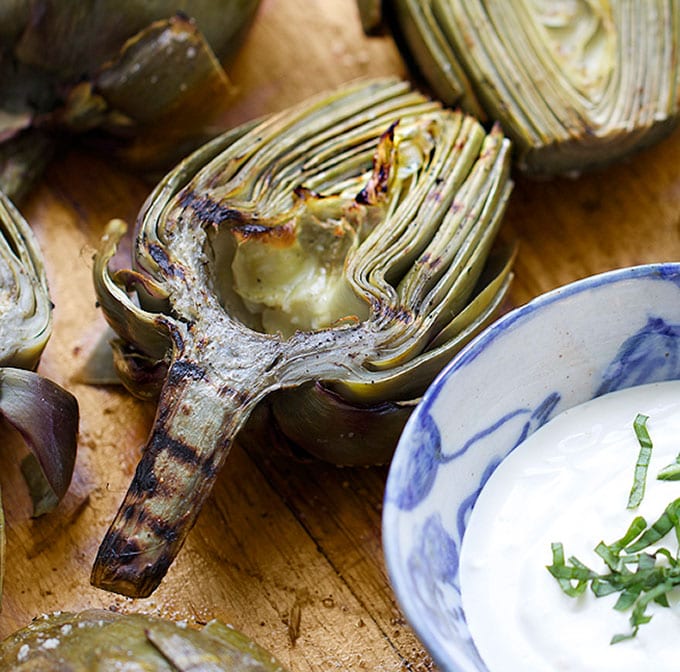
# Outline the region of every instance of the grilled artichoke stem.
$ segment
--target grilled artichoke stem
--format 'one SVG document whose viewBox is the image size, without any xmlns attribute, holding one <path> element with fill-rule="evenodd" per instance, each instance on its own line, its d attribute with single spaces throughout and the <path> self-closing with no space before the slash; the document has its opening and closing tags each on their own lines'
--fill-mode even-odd
<svg viewBox="0 0 680 672">
<path fill-rule="evenodd" d="M 183 544 L 213 486 L 237 433 L 259 401 L 271 392 L 295 384 L 301 367 L 313 378 L 329 373 L 339 375 L 350 370 L 359 353 L 376 354 L 376 336 L 359 324 L 332 332 L 298 333 L 286 339 L 282 336 L 251 331 L 208 302 L 191 326 L 167 317 L 164 321 L 175 345 L 166 380 L 161 391 L 154 425 L 126 496 L 99 549 L 91 575 L 93 585 L 132 597 L 147 597 L 158 586 Z M 125 230 L 121 220 L 114 220 L 109 226 L 102 251 L 94 265 L 103 272 Z M 105 302 L 106 291 L 117 291 L 109 275 L 103 274 L 96 286 Z M 125 297 L 126 310 L 118 311 L 117 317 L 143 312 Z M 209 342 L 202 336 L 216 323 L 220 323 L 214 341 Z M 231 368 L 222 366 L 226 350 L 238 365 Z M 126 295 L 118 290 L 119 298 Z"/>
<path fill-rule="evenodd" d="M 207 372 L 189 358 L 176 359 L 171 367 L 159 400 L 158 412 L 151 435 L 125 498 L 100 547 L 92 572 L 92 583 L 103 588 L 133 597 L 146 597 L 155 590 L 184 542 L 212 488 L 217 475 L 230 449 L 233 439 L 255 401 L 239 391 L 217 389 Z"/>
</svg>

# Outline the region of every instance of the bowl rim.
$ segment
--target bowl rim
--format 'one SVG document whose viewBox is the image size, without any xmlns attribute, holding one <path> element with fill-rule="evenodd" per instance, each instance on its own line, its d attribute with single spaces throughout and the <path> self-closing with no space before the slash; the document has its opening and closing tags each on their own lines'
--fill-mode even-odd
<svg viewBox="0 0 680 672">
<path fill-rule="evenodd" d="M 402 588 L 408 585 L 408 572 L 398 560 L 402 558 L 399 530 L 400 510 L 391 503 L 396 501 L 400 485 L 396 480 L 395 474 L 404 473 L 398 466 L 409 452 L 409 437 L 424 413 L 426 413 L 452 375 L 474 359 L 489 345 L 517 323 L 525 320 L 538 310 L 568 297 L 596 288 L 630 280 L 655 278 L 673 280 L 680 286 L 680 262 L 655 262 L 608 270 L 581 278 L 542 293 L 499 317 L 462 348 L 437 375 L 427 389 L 405 425 L 395 450 L 388 472 L 383 500 L 382 531 L 382 543 L 385 566 L 397 602 L 409 624 L 436 664 L 448 672 L 456 672 L 456 668 L 450 668 L 452 662 L 449 653 L 442 648 L 439 638 L 417 618 L 419 612 L 413 593 Z"/>
</svg>

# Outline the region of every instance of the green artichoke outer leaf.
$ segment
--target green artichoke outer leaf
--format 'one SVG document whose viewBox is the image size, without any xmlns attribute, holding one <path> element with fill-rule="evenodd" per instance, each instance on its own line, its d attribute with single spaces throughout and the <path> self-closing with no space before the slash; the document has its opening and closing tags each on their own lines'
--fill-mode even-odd
<svg viewBox="0 0 680 672">
<path fill-rule="evenodd" d="M 139 214 L 133 247 L 135 271 L 149 276 L 149 290 L 130 297 L 129 275 L 110 272 L 109 261 L 124 230 L 112 222 L 93 267 L 97 299 L 112 329 L 151 365 L 168 366 L 153 428 L 127 494 L 100 547 L 91 575 L 93 585 L 132 596 L 148 596 L 162 579 L 196 519 L 235 437 L 257 406 L 274 393 L 272 407 L 281 420 L 296 402 L 307 407 L 284 430 L 295 437 L 312 424 L 315 407 L 323 414 L 310 434 L 323 442 L 326 416 L 336 415 L 323 456 L 330 460 L 366 463 L 385 458 L 408 411 L 452 354 L 491 319 L 509 286 L 512 252 L 490 254 L 510 192 L 510 144 L 497 127 L 487 134 L 476 120 L 426 98 L 402 81 L 391 78 L 354 82 L 220 137 L 186 159 L 159 184 Z M 346 441 L 354 426 L 367 437 L 369 418 L 390 427 L 379 447 L 368 447 L 361 457 L 357 441 Z M 349 423 L 343 438 L 339 425 L 345 417 Z M 125 381 L 134 386 L 135 371 Z"/>
<path fill-rule="evenodd" d="M 116 152 L 126 163 L 145 168 L 159 168 L 184 155 L 215 135 L 215 129 L 220 127 L 220 119 L 234 100 L 235 90 L 216 56 L 193 22 L 179 16 L 168 20 L 154 23 L 123 46 L 119 58 L 113 63 L 108 64 L 98 73 L 94 82 L 94 89 L 105 101 L 108 109 L 115 111 L 115 116 L 107 121 L 109 130 L 116 133 L 116 120 L 122 115 L 121 134 L 130 136 L 131 127 L 135 128 L 134 141 L 125 144 Z"/>
<path fill-rule="evenodd" d="M 420 72 L 424 73 L 428 82 L 439 98 L 448 106 L 459 105 L 479 120 L 486 121 L 487 115 L 474 91 L 473 84 L 465 72 L 453 48 L 444 35 L 434 14 L 436 7 L 432 2 L 423 2 L 419 0 L 394 0 L 394 12 L 398 28 L 409 49 L 409 53 Z"/>
<path fill-rule="evenodd" d="M 253 412 L 238 436 L 238 443 L 256 452 L 271 451 L 273 444 L 279 452 L 287 452 L 296 459 L 315 458 L 340 466 L 370 466 L 384 464 L 389 460 L 405 424 L 417 403 L 417 399 L 404 401 L 385 401 L 374 403 L 354 403 L 319 382 L 311 382 L 289 390 L 272 392 Z"/>
<path fill-rule="evenodd" d="M 629 0 L 611 3 L 606 0 L 558 4 L 547 1 L 509 3 L 498 0 L 395 0 L 387 5 L 392 8 L 402 44 L 438 97 L 450 105 L 456 104 L 479 117 L 497 120 L 514 143 L 517 165 L 528 173 L 549 174 L 576 172 L 613 161 L 666 135 L 677 121 L 680 98 L 678 91 L 680 64 L 676 56 L 680 29 L 680 6 L 673 0 Z"/>
<path fill-rule="evenodd" d="M 241 633 L 217 621 L 212 621 L 199 630 L 183 624 L 141 614 L 125 614 L 99 609 L 91 609 L 79 613 L 59 612 L 37 618 L 25 628 L 14 633 L 0 643 L 0 669 L 26 672 L 34 670 L 68 670 L 72 672 L 121 669 L 151 672 L 186 672 L 198 670 L 206 672 L 285 672 L 283 666 L 267 651 Z"/>
</svg>

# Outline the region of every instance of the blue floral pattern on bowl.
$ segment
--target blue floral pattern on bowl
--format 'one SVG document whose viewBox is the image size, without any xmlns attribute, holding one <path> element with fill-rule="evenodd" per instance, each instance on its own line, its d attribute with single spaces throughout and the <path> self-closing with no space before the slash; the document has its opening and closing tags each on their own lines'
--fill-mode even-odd
<svg viewBox="0 0 680 672">
<path fill-rule="evenodd" d="M 459 553 L 469 514 L 483 486 L 503 458 L 536 429 L 563 410 L 607 392 L 641 384 L 680 378 L 680 264 L 656 264 L 613 271 L 582 280 L 545 294 L 500 319 L 465 348 L 431 385 L 406 427 L 393 458 L 386 489 L 383 518 L 383 542 L 390 579 L 406 617 L 441 669 L 447 672 L 488 672 L 469 634 L 462 605 L 458 571 Z"/>
</svg>

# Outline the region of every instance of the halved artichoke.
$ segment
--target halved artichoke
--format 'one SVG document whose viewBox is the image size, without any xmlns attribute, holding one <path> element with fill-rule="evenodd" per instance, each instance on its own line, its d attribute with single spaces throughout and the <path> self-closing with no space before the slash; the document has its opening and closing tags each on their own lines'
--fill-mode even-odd
<svg viewBox="0 0 680 672">
<path fill-rule="evenodd" d="M 86 0 L 33 0 L 0 3 L 0 187 L 13 198 L 23 194 L 46 162 L 60 137 L 87 134 L 100 143 L 106 141 L 107 150 L 129 163 L 144 169 L 163 169 L 217 133 L 220 116 L 233 99 L 233 90 L 219 61 L 235 51 L 258 6 L 260 0 Z"/>
<path fill-rule="evenodd" d="M 44 264 L 37 241 L 27 223 L 6 196 L 0 193 L 0 416 L 20 432 L 32 452 L 21 465 L 33 499 L 34 515 L 40 515 L 52 509 L 65 493 L 69 485 L 75 462 L 78 425 L 78 406 L 75 398 L 67 391 L 33 371 L 51 334 L 52 324 L 52 306 L 49 296 Z M 0 595 L 2 591 L 5 540 L 2 507 L 0 503 Z"/>
<path fill-rule="evenodd" d="M 59 612 L 37 618 L 28 626 L 5 639 L 0 645 L 0 671 L 30 672 L 35 671 L 88 672 L 114 670 L 127 670 L 131 672 L 285 672 L 283 666 L 269 653 L 244 635 L 216 620 L 211 621 L 200 630 L 159 618 L 138 614 L 125 615 L 106 610 L 92 609 L 77 613 Z"/>
<path fill-rule="evenodd" d="M 140 213 L 134 245 L 135 270 L 110 271 L 109 262 L 125 229 L 121 221 L 112 221 L 94 265 L 95 293 L 108 321 L 121 338 L 114 357 L 126 386 L 149 396 L 162 385 L 155 424 L 128 493 L 99 550 L 92 575 L 94 585 L 133 596 L 148 596 L 160 582 L 198 515 L 233 440 L 250 414 L 275 392 L 279 421 L 325 458 L 357 463 L 387 459 L 395 444 L 394 430 L 386 439 L 379 435 L 386 422 L 402 426 L 414 402 L 452 354 L 492 317 L 509 284 L 512 251 L 489 255 L 512 186 L 508 177 L 510 144 L 495 127 L 488 135 L 475 119 L 443 108 L 394 78 L 357 82 L 217 138 L 184 161 L 159 184 Z M 128 297 L 136 289 L 139 305 Z"/>
<path fill-rule="evenodd" d="M 680 100 L 680 62 L 677 56 L 680 33 L 680 7 L 675 0 L 576 0 L 572 1 L 518 0 L 386 0 L 383 11 L 401 37 L 399 41 L 436 94 L 448 105 L 460 105 L 471 114 L 499 121 L 505 133 L 513 140 L 518 165 L 527 172 L 545 174 L 574 172 L 611 162 L 646 144 L 652 143 L 670 130 L 677 119 Z M 365 26 L 374 27 L 377 2 L 359 0 Z"/>
</svg>

